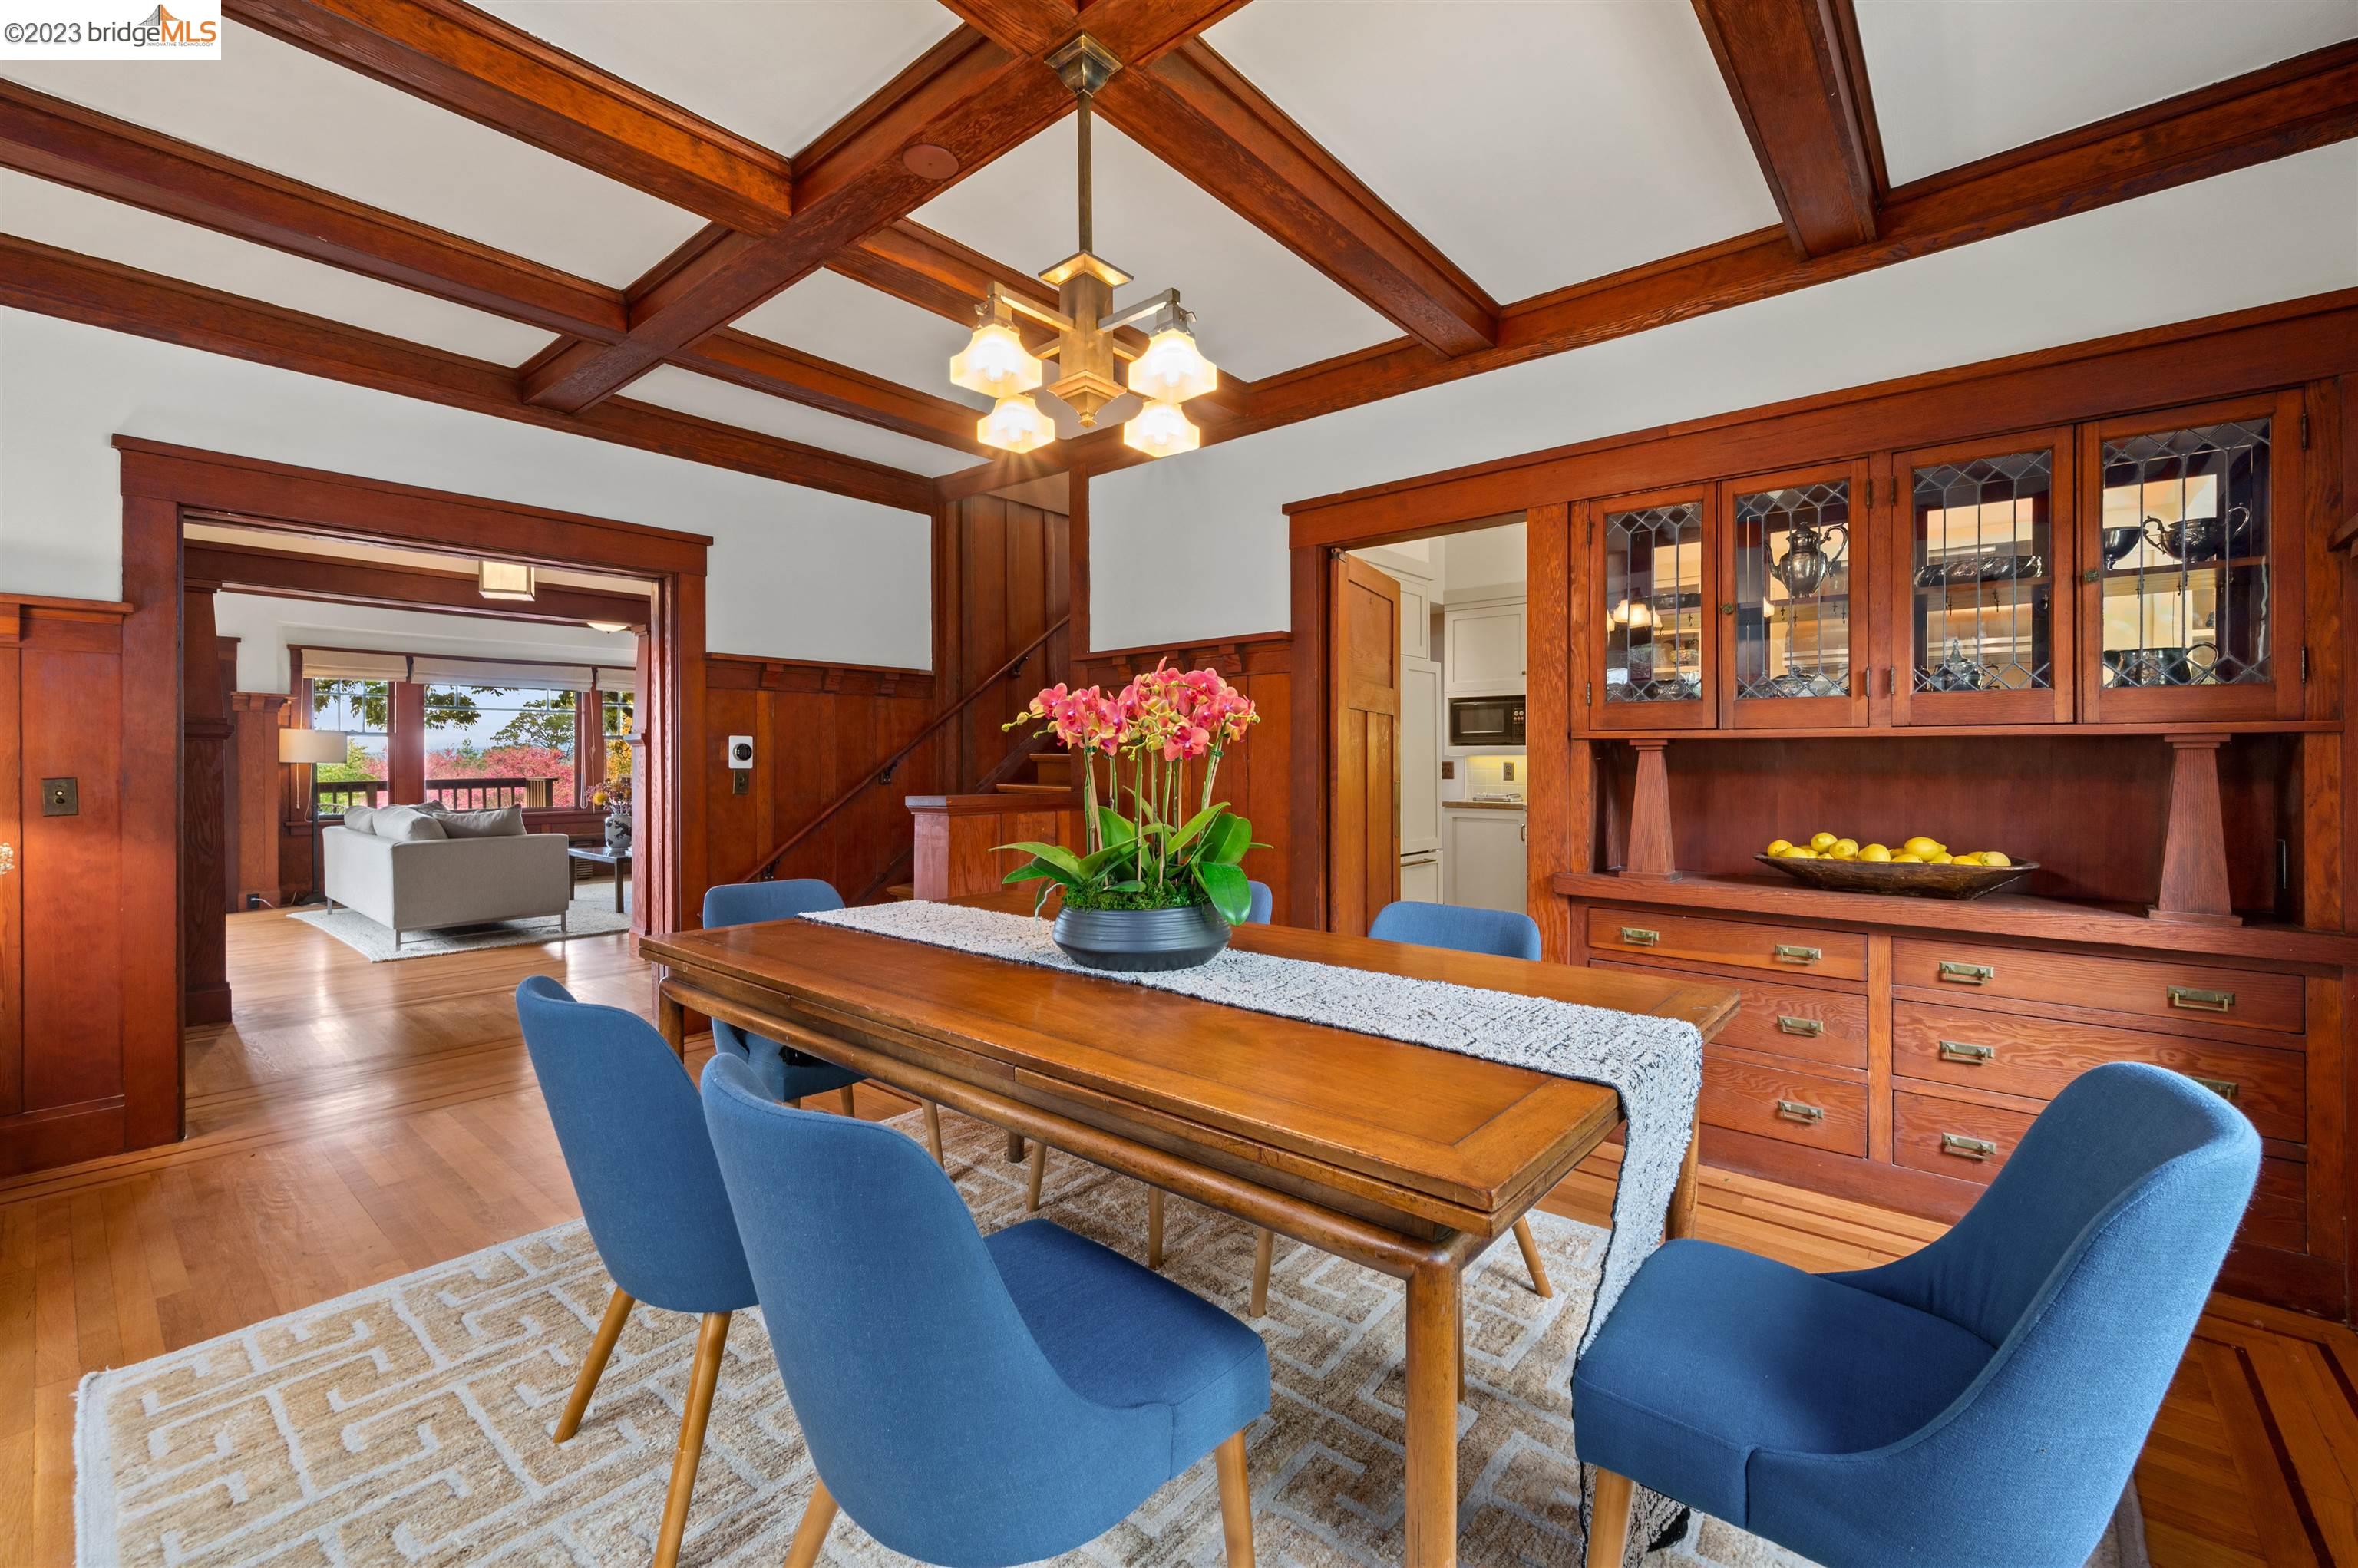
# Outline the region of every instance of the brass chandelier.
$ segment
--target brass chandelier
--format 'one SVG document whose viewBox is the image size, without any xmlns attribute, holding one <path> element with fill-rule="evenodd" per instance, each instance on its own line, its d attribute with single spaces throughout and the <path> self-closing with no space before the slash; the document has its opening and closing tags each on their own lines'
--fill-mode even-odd
<svg viewBox="0 0 2358 1568">
<path fill-rule="evenodd" d="M 1078 247 L 1076 254 L 1038 276 L 1058 291 L 1058 308 L 1052 309 L 993 284 L 978 310 L 979 323 L 967 348 L 949 362 L 952 383 L 995 399 L 992 410 L 978 420 L 978 438 L 986 445 L 1020 454 L 1056 439 L 1055 425 L 1031 395 L 1042 390 L 1074 411 L 1083 429 L 1094 429 L 1104 408 L 1129 391 L 1144 399 L 1144 406 L 1121 427 L 1125 444 L 1153 458 L 1190 450 L 1200 445 L 1200 433 L 1181 405 L 1218 386 L 1218 370 L 1195 347 L 1192 314 L 1183 308 L 1175 287 L 1118 313 L 1111 312 L 1113 292 L 1132 277 L 1093 254 L 1091 108 L 1094 92 L 1120 67 L 1119 60 L 1086 33 L 1047 59 L 1076 96 L 1078 108 Z M 1015 319 L 1019 316 L 1055 330 L 1057 339 L 1036 357 L 1027 349 Z M 1145 349 L 1136 351 L 1115 336 L 1122 328 L 1143 323 L 1149 335 Z M 1044 385 L 1044 358 L 1055 359 L 1060 375 Z M 1116 360 L 1127 362 L 1126 380 L 1117 380 Z"/>
</svg>

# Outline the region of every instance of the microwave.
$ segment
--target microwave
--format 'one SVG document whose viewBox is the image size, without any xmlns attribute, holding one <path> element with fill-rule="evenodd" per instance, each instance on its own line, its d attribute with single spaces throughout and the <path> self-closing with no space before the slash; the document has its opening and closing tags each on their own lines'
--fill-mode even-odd
<svg viewBox="0 0 2358 1568">
<path fill-rule="evenodd" d="M 1449 744 L 1454 748 L 1522 748 L 1525 744 L 1525 697 L 1520 694 L 1511 696 L 1455 697 L 1449 700 Z"/>
</svg>

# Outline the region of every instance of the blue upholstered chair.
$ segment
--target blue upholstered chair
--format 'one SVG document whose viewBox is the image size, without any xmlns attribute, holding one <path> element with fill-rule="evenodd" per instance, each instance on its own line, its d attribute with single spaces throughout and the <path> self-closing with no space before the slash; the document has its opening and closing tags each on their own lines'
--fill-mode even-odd
<svg viewBox="0 0 2358 1568">
<path fill-rule="evenodd" d="M 815 1561 L 838 1505 L 887 1549 L 948 1568 L 992 1568 L 1054 1556 L 1094 1540 L 1207 1454 L 1216 1459 L 1231 1565 L 1250 1563 L 1250 1516 L 1242 1430 L 1270 1404 L 1269 1359 L 1259 1337 L 1226 1313 L 1100 1246 L 1039 1219 L 981 1238 L 951 1181 L 902 1135 L 884 1127 L 777 1106 L 743 1062 L 716 1055 L 703 1077 L 704 1111 L 786 1390 L 818 1476 L 786 1563 L 803 1568 Z"/>
<path fill-rule="evenodd" d="M 1528 914 L 1517 912 L 1400 900 L 1385 906 L 1371 922 L 1368 935 L 1375 939 L 1532 960 L 1541 957 L 1540 928 Z"/>
<path fill-rule="evenodd" d="M 2250 1122 L 2212 1092 L 2158 1066 L 2114 1062 L 2082 1075 L 2040 1114 L 1986 1193 L 1952 1230 L 1923 1250 L 1878 1269 L 1817 1276 L 1708 1242 L 1671 1240 L 1645 1263 L 1577 1368 L 1574 1391 L 1580 1457 L 1600 1467 L 1589 1568 L 1621 1568 L 1632 1480 L 1833 1568 L 1931 1563 L 2079 1565 L 2100 1540 L 2190 1338 L 2255 1182 L 2261 1145 Z"/>
<path fill-rule="evenodd" d="M 726 1053 L 748 1064 L 771 1098 L 795 1106 L 806 1097 L 849 1087 L 864 1076 L 716 1019 L 711 1022 L 716 1052 Z M 705 894 L 701 925 L 712 928 L 787 919 L 808 913 L 842 909 L 845 903 L 834 887 L 822 879 L 783 879 L 712 886 Z M 944 1162 L 938 1106 L 922 1101 L 929 1146 L 937 1162 Z"/>
<path fill-rule="evenodd" d="M 642 1018 L 620 1009 L 578 1002 L 554 979 L 534 976 L 518 986 L 516 1003 L 522 1032 L 591 1238 L 616 1286 L 553 1436 L 560 1444 L 574 1435 L 634 1303 L 702 1316 L 682 1424 L 654 1560 L 657 1568 L 671 1568 L 677 1559 L 731 1313 L 755 1303 L 756 1294 L 692 1082 L 660 1033 Z"/>
<path fill-rule="evenodd" d="M 1273 908 L 1273 892 L 1268 884 L 1249 879 L 1249 907 L 1245 924 L 1267 924 L 1271 923 Z"/>
</svg>

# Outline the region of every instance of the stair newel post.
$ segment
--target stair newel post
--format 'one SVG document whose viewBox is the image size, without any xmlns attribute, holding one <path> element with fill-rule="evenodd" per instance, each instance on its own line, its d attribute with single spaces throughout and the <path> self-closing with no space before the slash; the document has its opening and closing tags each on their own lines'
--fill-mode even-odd
<svg viewBox="0 0 2358 1568">
<path fill-rule="evenodd" d="M 2230 738 L 2223 732 L 2183 732 L 2165 735 L 2173 755 L 2158 898 L 2147 912 L 2152 918 L 2227 925 L 2241 924 L 2232 909 L 2218 771 L 2218 753 Z"/>
<path fill-rule="evenodd" d="M 1680 874 L 1675 866 L 1666 757 L 1667 739 L 1639 739 L 1629 741 L 1638 760 L 1628 828 L 1628 838 L 1622 876 L 1635 880 L 1676 880 Z"/>
</svg>

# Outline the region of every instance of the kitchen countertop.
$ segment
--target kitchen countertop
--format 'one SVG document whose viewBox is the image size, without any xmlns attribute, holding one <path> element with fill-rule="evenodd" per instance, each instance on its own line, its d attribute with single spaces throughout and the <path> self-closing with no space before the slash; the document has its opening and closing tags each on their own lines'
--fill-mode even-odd
<svg viewBox="0 0 2358 1568">
<path fill-rule="evenodd" d="M 1455 800 L 1443 800 L 1440 804 L 1444 809 L 1481 809 L 1486 810 L 1525 811 L 1528 807 L 1527 801 L 1482 801 L 1459 799 Z"/>
</svg>

